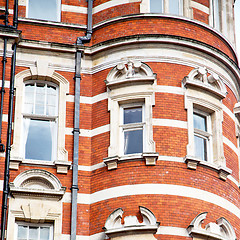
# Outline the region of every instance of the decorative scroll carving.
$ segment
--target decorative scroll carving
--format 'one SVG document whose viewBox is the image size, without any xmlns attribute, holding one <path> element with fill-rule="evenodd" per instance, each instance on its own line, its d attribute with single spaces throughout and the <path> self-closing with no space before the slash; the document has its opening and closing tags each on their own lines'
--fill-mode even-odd
<svg viewBox="0 0 240 240">
<path fill-rule="evenodd" d="M 202 212 L 204 213 L 199 214 L 191 223 L 187 229 L 189 234 L 194 238 L 200 239 L 198 238 L 202 237 L 200 238 L 205 239 L 211 238 L 211 239 L 232 240 L 236 240 L 236 236 L 232 226 L 231 225 L 226 219 L 222 217 L 217 220 L 216 223 L 212 222 L 208 223 L 205 227 L 204 229 L 202 226 L 203 222 L 206 218 L 207 214 L 207 212 Z"/>
<path fill-rule="evenodd" d="M 156 218 L 152 212 L 148 209 L 144 207 L 140 206 L 139 205 L 139 209 L 142 217 L 143 218 L 143 222 L 139 222 L 136 216 L 126 216 L 124 219 L 124 224 L 122 224 L 122 218 L 123 212 L 122 208 L 119 208 L 112 212 L 107 219 L 104 227 L 103 228 L 106 234 L 109 238 L 113 238 L 117 236 L 128 235 L 133 235 L 137 233 L 147 234 L 155 234 L 160 224 L 160 223 L 156 221 Z"/>
<path fill-rule="evenodd" d="M 105 81 L 108 88 L 111 89 L 128 85 L 137 84 L 153 84 L 153 83 L 156 78 L 156 74 L 153 73 L 151 69 L 148 65 L 137 60 L 131 60 L 126 63 L 120 63 L 110 71 Z"/>
<path fill-rule="evenodd" d="M 215 73 L 211 73 L 204 67 L 198 67 L 200 68 L 193 69 L 183 80 L 183 84 L 186 88 L 190 86 L 200 88 L 209 92 L 215 95 L 219 98 L 222 99 L 226 97 L 227 92 L 226 87 L 221 78 Z"/>
</svg>

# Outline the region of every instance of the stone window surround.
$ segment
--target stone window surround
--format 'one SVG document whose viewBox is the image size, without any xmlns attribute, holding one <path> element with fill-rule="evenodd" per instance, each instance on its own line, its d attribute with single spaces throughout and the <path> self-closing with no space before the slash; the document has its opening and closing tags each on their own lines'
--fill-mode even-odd
<svg viewBox="0 0 240 240">
<path fill-rule="evenodd" d="M 104 163 L 108 166 L 108 170 L 116 169 L 118 163 L 122 161 L 141 160 L 145 160 L 147 165 L 155 165 L 158 155 L 155 151 L 155 143 L 153 140 L 152 113 L 152 107 L 155 103 L 154 86 L 156 83 L 156 76 L 148 65 L 139 61 L 132 60 L 128 60 L 120 63 L 110 71 L 105 82 L 108 88 L 108 109 L 110 112 L 110 145 L 108 149 L 108 157 L 104 159 Z M 120 133 L 119 129 L 120 125 L 121 105 L 131 103 L 137 103 L 144 104 L 145 120 L 145 143 L 144 152 L 140 154 L 135 154 L 121 155 L 122 152 L 120 148 Z M 134 89 L 132 86 L 134 83 Z"/>
<path fill-rule="evenodd" d="M 188 76 L 185 77 L 182 82 L 185 89 L 185 109 L 187 110 L 188 132 L 188 137 L 187 154 L 184 159 L 189 169 L 196 170 L 198 165 L 210 168 L 218 172 L 220 180 L 226 180 L 228 175 L 232 173 L 232 171 L 226 167 L 226 160 L 224 156 L 223 147 L 223 142 L 222 125 L 223 117 L 222 100 L 227 94 L 226 88 L 224 84 L 220 78 L 215 73 L 211 73 L 205 68 L 196 68 L 191 71 Z M 213 158 L 209 161 L 202 161 L 195 157 L 193 116 L 194 110 L 195 109 L 206 112 L 211 116 L 212 126 L 212 135 L 213 143 L 215 143 L 211 145 Z"/>
<path fill-rule="evenodd" d="M 69 83 L 64 77 L 57 73 L 52 69 L 48 67 L 48 62 L 40 60 L 38 60 L 35 67 L 30 67 L 30 69 L 25 70 L 19 73 L 15 76 L 15 86 L 16 90 L 15 95 L 15 111 L 14 124 L 13 143 L 11 153 L 10 165 L 10 169 L 15 169 L 16 171 L 19 167 L 19 164 L 44 165 L 55 166 L 58 173 L 66 173 L 69 168 L 71 164 L 68 160 L 68 153 L 65 148 L 65 133 L 61 129 L 65 129 L 66 113 L 65 115 L 66 105 L 66 95 L 69 91 Z M 21 143 L 22 130 L 23 122 L 23 117 L 24 95 L 23 97 L 24 89 L 24 81 L 29 80 L 35 80 L 33 79 L 39 80 L 53 82 L 58 85 L 59 91 L 58 123 L 57 130 L 58 134 L 57 139 L 57 158 L 51 162 L 47 161 L 29 160 L 24 159 L 23 154 L 23 147 Z"/>
<path fill-rule="evenodd" d="M 7 238 L 10 239 L 16 239 L 16 226 L 17 222 L 22 222 L 39 224 L 46 223 L 52 223 L 54 226 L 53 232 L 54 238 L 59 239 L 61 238 L 62 226 L 62 199 L 66 189 L 65 187 L 62 187 L 61 183 L 58 178 L 51 173 L 45 170 L 37 169 L 32 169 L 23 172 L 16 177 L 12 183 L 10 183 L 9 213 L 8 215 Z"/>
</svg>

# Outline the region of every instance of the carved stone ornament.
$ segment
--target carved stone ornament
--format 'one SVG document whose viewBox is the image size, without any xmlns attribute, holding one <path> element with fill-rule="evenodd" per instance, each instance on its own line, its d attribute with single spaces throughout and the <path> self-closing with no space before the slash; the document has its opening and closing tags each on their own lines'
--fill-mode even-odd
<svg viewBox="0 0 240 240">
<path fill-rule="evenodd" d="M 143 155 L 137 156 L 133 156 L 133 159 L 137 159 L 142 160 L 142 158 L 145 162 L 147 166 L 155 166 L 156 164 L 157 158 L 158 160 L 159 153 L 155 152 L 145 152 L 141 154 Z M 118 156 L 111 156 L 113 157 L 108 157 L 103 159 L 104 162 L 108 168 L 108 170 L 118 169 L 117 168 L 119 163 L 123 161 L 127 161 L 131 159 L 131 157 L 124 157 L 127 159 L 120 159 L 120 157 Z"/>
<path fill-rule="evenodd" d="M 215 240 L 213 239 L 226 240 L 236 240 L 236 236 L 232 226 L 231 225 L 226 219 L 222 217 L 217 220 L 216 223 L 212 222 L 208 223 L 203 229 L 202 225 L 207 216 L 207 212 L 202 212 L 204 213 L 199 214 L 191 223 L 187 229 L 189 234 L 194 238 L 199 239 L 210 239 Z"/>
<path fill-rule="evenodd" d="M 132 239 L 130 235 L 141 234 L 149 234 L 151 235 L 156 233 L 160 223 L 156 221 L 156 218 L 152 212 L 148 209 L 144 207 L 140 206 L 139 205 L 139 209 L 144 222 L 140 223 L 136 216 L 126 216 L 124 219 L 124 224 L 122 224 L 122 216 L 124 211 L 120 208 L 117 209 L 110 214 L 106 221 L 105 225 L 103 229 L 108 237 L 111 238 L 127 235 L 128 239 Z M 152 238 L 154 239 L 153 235 Z"/>
<path fill-rule="evenodd" d="M 210 74 L 206 67 L 200 67 L 195 69 L 194 69 L 182 80 L 183 84 L 186 88 L 191 87 L 199 88 L 202 90 L 204 90 L 213 94 L 220 99 L 221 99 L 225 98 L 227 94 L 227 90 L 225 85 L 220 77 L 215 73 Z"/>
<path fill-rule="evenodd" d="M 202 161 L 199 159 L 193 156 L 187 156 L 189 155 L 185 156 L 184 161 L 187 165 L 187 168 L 192 170 L 196 170 L 198 165 L 205 166 L 209 168 L 218 172 L 219 179 L 226 181 L 228 176 L 228 175 L 232 174 L 232 170 L 224 166 L 218 166 L 214 164 L 212 164 L 206 161 Z"/>
<path fill-rule="evenodd" d="M 31 169 L 33 170 L 28 170 L 22 173 L 15 178 L 14 182 L 10 183 L 10 192 L 13 197 L 21 197 L 30 198 L 28 197 L 35 198 L 45 198 L 59 200 L 62 198 L 65 192 L 66 188 L 62 186 L 58 178 L 51 173 L 44 170 L 38 169 Z"/>
<path fill-rule="evenodd" d="M 156 74 L 153 73 L 151 69 L 148 65 L 137 60 L 131 60 L 126 63 L 120 63 L 111 70 L 106 79 L 105 82 L 107 86 L 110 90 L 116 88 L 120 87 L 125 86 L 140 84 L 153 84 L 156 79 Z"/>
</svg>

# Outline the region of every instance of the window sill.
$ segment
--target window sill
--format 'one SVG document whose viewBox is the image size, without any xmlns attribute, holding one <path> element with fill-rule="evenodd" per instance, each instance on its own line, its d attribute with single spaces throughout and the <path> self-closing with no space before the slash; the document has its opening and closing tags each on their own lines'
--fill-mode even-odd
<svg viewBox="0 0 240 240">
<path fill-rule="evenodd" d="M 86 29 L 86 26 L 77 24 L 71 24 L 62 22 L 58 21 L 60 22 L 53 21 L 43 20 L 27 18 L 20 18 L 17 20 L 21 23 L 33 24 L 40 25 L 47 25 L 57 27 L 73 28 L 78 29 Z"/>
<path fill-rule="evenodd" d="M 50 161 L 46 161 L 34 160 L 16 158 L 10 160 L 10 164 L 9 168 L 12 170 L 19 170 L 20 163 L 21 164 L 26 165 L 43 166 L 56 167 L 57 169 L 57 173 L 67 174 L 67 173 L 71 166 L 71 162 L 67 161 L 53 161 L 55 162 Z"/>
<path fill-rule="evenodd" d="M 211 163 L 204 161 L 201 160 L 193 156 L 186 156 L 184 159 L 184 161 L 189 169 L 196 170 L 198 165 L 206 167 L 211 169 L 217 172 L 218 172 L 219 178 L 222 180 L 226 181 L 227 177 L 232 173 L 232 170 L 224 166 L 218 166 L 212 163 Z"/>
<path fill-rule="evenodd" d="M 137 154 L 133 154 L 125 155 L 120 157 L 118 156 L 114 156 L 108 157 L 103 159 L 104 164 L 105 163 L 109 170 L 117 169 L 119 163 L 123 161 L 128 161 L 143 160 L 145 161 L 147 166 L 152 166 L 156 165 L 156 161 L 159 155 L 158 153 L 154 152 L 144 152 L 146 153 Z"/>
</svg>

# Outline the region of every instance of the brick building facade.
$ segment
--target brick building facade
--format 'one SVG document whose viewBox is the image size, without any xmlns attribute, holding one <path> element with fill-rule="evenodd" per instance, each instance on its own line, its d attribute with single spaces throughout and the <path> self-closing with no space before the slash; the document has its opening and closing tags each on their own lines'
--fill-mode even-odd
<svg viewBox="0 0 240 240">
<path fill-rule="evenodd" d="M 21 239 L 62 240 L 145 239 L 171 240 L 210 239 L 234 240 L 240 238 L 239 142 L 240 130 L 240 72 L 235 50 L 233 0 L 48 0 L 0 1 L 1 82 L 0 139 L 0 172 L 2 208 L 1 227 L 1 237 L 10 240 Z"/>
</svg>

